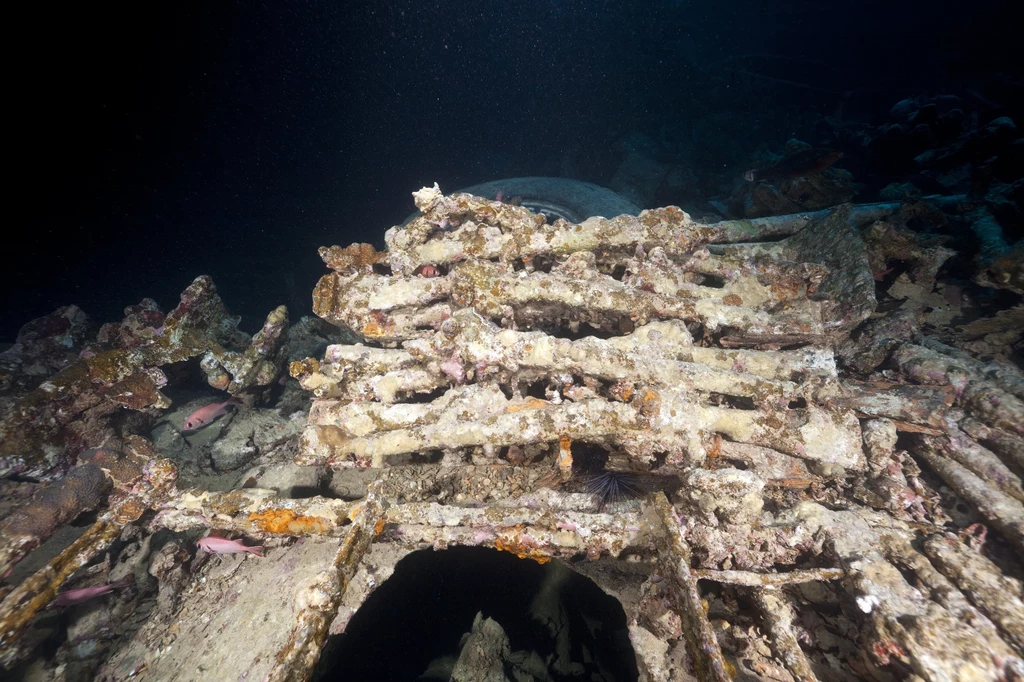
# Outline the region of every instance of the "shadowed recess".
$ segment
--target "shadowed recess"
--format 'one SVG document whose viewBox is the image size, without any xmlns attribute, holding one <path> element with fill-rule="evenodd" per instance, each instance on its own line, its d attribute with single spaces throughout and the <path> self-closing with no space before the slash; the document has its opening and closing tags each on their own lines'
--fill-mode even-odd
<svg viewBox="0 0 1024 682">
<path fill-rule="evenodd" d="M 625 614 L 618 601 L 601 590 L 594 582 L 555 560 L 544 565 L 486 548 L 457 547 L 443 551 L 424 550 L 413 553 L 397 564 L 393 576 L 380 586 L 352 618 L 344 634 L 332 636 L 324 649 L 313 679 L 322 682 L 337 680 L 446 680 L 459 656 L 463 636 L 471 630 L 477 613 L 498 623 L 508 636 L 510 653 L 502 663 L 507 679 L 516 679 L 511 672 L 528 668 L 538 680 L 583 680 L 627 682 L 639 679 L 635 658 L 628 636 Z M 545 671 L 546 677 L 535 675 L 538 667 Z"/>
</svg>

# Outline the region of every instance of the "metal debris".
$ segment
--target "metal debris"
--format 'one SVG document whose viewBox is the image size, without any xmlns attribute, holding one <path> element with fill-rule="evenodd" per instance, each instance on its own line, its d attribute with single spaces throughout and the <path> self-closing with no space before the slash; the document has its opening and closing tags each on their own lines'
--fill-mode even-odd
<svg viewBox="0 0 1024 682">
<path fill-rule="evenodd" d="M 532 561 L 608 561 L 633 568 L 614 579 L 593 572 L 598 584 L 621 599 L 642 679 L 734 679 L 740 666 L 802 680 L 845 678 L 995 679 L 1024 672 L 1021 586 L 1001 565 L 1024 548 L 1024 499 L 1020 478 L 1024 376 L 1010 365 L 984 361 L 920 333 L 920 315 L 876 312 L 874 268 L 911 256 L 917 281 L 933 281 L 947 250 L 918 244 L 883 219 L 899 220 L 899 204 L 846 206 L 813 213 L 701 225 L 677 208 L 554 224 L 522 207 L 465 195 L 444 196 L 436 186 L 414 193 L 422 216 L 388 231 L 384 254 L 365 244 L 320 250 L 330 269 L 313 294 L 318 315 L 353 331 L 366 345 L 331 345 L 324 358 L 293 361 L 290 372 L 315 399 L 295 457 L 300 464 L 372 471 L 374 479 L 362 500 L 287 499 L 269 490 L 176 490 L 173 466 L 151 452 L 126 469 L 113 459 L 96 463 L 115 483 L 99 521 L 69 549 L 5 596 L 0 611 L 5 666 L 24 656 L 18 636 L 71 574 L 99 558 L 150 509 L 149 530 L 212 528 L 270 541 L 271 551 L 289 552 L 289 539 L 331 543 L 332 562 L 298 587 L 289 622 L 254 627 L 283 627 L 274 651 L 240 652 L 249 675 L 266 680 L 307 680 L 330 632 L 343 632 L 349 618 L 408 552 L 462 545 L 492 547 Z M 181 357 L 201 355 L 211 384 L 261 395 L 280 363 L 287 316 L 279 309 L 246 350 L 220 353 L 192 342 Z M 112 681 L 146 671 L 156 679 L 171 679 L 188 647 L 171 648 L 177 629 L 159 641 L 133 640 L 106 672 Z M 188 570 L 214 571 L 190 560 L 179 537 L 154 555 L 147 574 L 171 582 L 159 615 L 170 619 L 177 599 L 187 599 Z M 640 476 L 654 485 L 645 496 L 608 511 L 578 480 L 590 469 Z M 170 322 L 202 307 L 219 310 L 201 281 Z M 267 564 L 218 564 L 225 584 Z M 861 330 L 867 357 L 855 362 L 849 333 L 874 314 Z M 144 326 L 133 322 L 114 336 L 134 343 Z M 205 642 L 201 624 L 184 624 L 192 642 Z M 995 532 L 958 512 L 961 500 Z M 736 598 L 752 600 L 756 616 L 740 614 Z M 159 312 L 144 306 L 131 319 L 148 320 Z M 209 677 L 228 675 L 228 658 Z M 963 525 L 963 540 L 943 529 Z M 192 329 L 178 322 L 175 339 Z M 31 465 L 50 471 L 53 459 Z"/>
</svg>

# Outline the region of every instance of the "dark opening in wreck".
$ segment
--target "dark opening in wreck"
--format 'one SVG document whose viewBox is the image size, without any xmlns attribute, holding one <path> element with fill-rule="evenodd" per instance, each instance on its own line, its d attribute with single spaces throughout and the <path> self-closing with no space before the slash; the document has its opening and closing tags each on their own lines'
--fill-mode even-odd
<svg viewBox="0 0 1024 682">
<path fill-rule="evenodd" d="M 637 681 L 638 671 L 622 605 L 591 581 L 557 560 L 542 564 L 489 548 L 455 547 L 446 551 L 420 550 L 409 555 L 397 564 L 393 576 L 375 590 L 347 625 L 346 632 L 329 638 L 312 679 L 322 682 L 344 679 L 385 680 L 499 680 L 504 679 Z"/>
</svg>

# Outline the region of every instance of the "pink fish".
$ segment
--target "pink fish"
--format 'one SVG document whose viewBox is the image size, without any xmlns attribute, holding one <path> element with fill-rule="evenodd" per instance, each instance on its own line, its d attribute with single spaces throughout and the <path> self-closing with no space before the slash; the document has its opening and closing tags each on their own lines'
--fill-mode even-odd
<svg viewBox="0 0 1024 682">
<path fill-rule="evenodd" d="M 132 578 L 129 576 L 122 580 L 112 583 L 77 589 L 69 590 L 60 593 L 51 604 L 51 607 L 77 605 L 94 598 L 111 592 L 116 589 L 122 589 L 128 586 L 132 583 Z"/>
<path fill-rule="evenodd" d="M 427 264 L 418 267 L 413 274 L 418 277 L 431 278 L 440 276 L 440 271 L 436 266 Z"/>
<path fill-rule="evenodd" d="M 197 543 L 198 547 L 210 553 L 224 554 L 248 552 L 262 558 L 263 546 L 246 546 L 239 541 L 212 536 L 208 536 L 200 539 Z"/>
<path fill-rule="evenodd" d="M 182 431 L 193 431 L 201 428 L 212 422 L 220 416 L 227 412 L 227 408 L 232 405 L 242 405 L 241 401 L 235 398 L 232 398 L 226 401 L 212 403 L 198 409 L 188 416 L 185 420 L 182 427 Z"/>
</svg>

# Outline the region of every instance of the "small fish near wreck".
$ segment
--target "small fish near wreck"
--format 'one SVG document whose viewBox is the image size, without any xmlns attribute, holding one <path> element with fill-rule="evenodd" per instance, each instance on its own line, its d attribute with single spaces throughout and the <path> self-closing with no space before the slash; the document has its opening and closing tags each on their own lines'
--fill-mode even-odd
<svg viewBox="0 0 1024 682">
<path fill-rule="evenodd" d="M 197 543 L 197 547 L 209 553 L 220 554 L 245 553 L 250 553 L 259 557 L 263 556 L 263 546 L 247 546 L 238 541 L 224 538 L 209 536 L 200 539 Z"/>
<path fill-rule="evenodd" d="M 238 406 L 243 403 L 235 397 L 225 401 L 212 403 L 198 409 L 188 416 L 184 421 L 182 427 L 182 431 L 195 431 L 208 425 L 227 412 L 230 405 Z"/>
<path fill-rule="evenodd" d="M 843 152 L 834 150 L 813 148 L 796 152 L 782 159 L 773 166 L 762 169 L 754 169 L 746 171 L 743 176 L 746 181 L 750 182 L 783 180 L 809 176 L 819 174 L 830 167 L 843 157 Z"/>
<path fill-rule="evenodd" d="M 111 583 L 89 587 L 69 590 L 60 593 L 50 605 L 51 608 L 56 607 L 71 606 L 80 604 L 95 598 L 109 593 L 116 589 L 123 589 L 131 585 L 133 581 L 130 575 L 122 580 Z"/>
<path fill-rule="evenodd" d="M 413 274 L 418 277 L 425 278 L 432 278 L 440 276 L 441 272 L 436 266 L 427 264 L 418 267 Z"/>
</svg>

